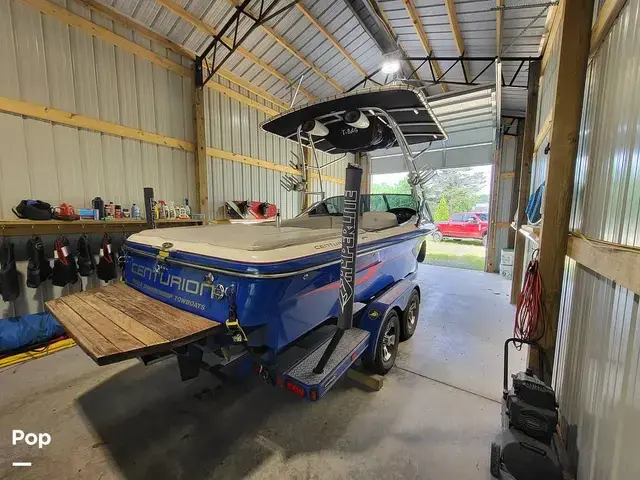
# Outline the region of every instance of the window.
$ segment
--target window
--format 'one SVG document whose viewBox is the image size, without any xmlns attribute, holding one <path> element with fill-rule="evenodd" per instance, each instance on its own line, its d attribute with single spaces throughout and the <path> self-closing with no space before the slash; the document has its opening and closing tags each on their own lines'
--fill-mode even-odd
<svg viewBox="0 0 640 480">
<path fill-rule="evenodd" d="M 488 221 L 488 214 L 486 213 L 476 213 L 477 217 L 482 221 Z"/>
<path fill-rule="evenodd" d="M 371 195 L 361 195 L 361 212 L 375 211 L 380 212 L 386 212 L 393 209 L 402 208 L 413 210 L 417 212 L 418 209 L 416 201 L 412 195 L 404 194 L 371 194 Z M 300 215 L 317 215 L 342 215 L 344 211 L 344 196 L 337 196 L 328 198 L 321 202 L 316 203 L 306 211 L 301 213 Z"/>
<path fill-rule="evenodd" d="M 475 219 L 475 216 L 472 214 L 466 213 L 468 214 L 464 214 L 463 221 L 466 222 L 471 221 L 469 220 Z"/>
<path fill-rule="evenodd" d="M 461 213 L 457 214 L 454 214 L 451 219 L 451 221 L 456 222 L 462 222 L 464 217 L 465 216 Z"/>
</svg>

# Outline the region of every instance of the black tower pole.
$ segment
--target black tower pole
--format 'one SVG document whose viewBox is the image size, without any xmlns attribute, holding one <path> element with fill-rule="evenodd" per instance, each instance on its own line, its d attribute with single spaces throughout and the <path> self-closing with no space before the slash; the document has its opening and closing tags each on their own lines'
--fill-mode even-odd
<svg viewBox="0 0 640 480">
<path fill-rule="evenodd" d="M 327 363 L 337 346 L 345 331 L 351 328 L 353 323 L 353 310 L 355 286 L 357 249 L 360 208 L 360 198 L 362 170 L 359 166 L 349 164 L 346 170 L 346 179 L 345 184 L 340 271 L 339 302 L 340 309 L 337 322 L 338 328 L 314 370 L 316 374 L 322 373 Z"/>
</svg>

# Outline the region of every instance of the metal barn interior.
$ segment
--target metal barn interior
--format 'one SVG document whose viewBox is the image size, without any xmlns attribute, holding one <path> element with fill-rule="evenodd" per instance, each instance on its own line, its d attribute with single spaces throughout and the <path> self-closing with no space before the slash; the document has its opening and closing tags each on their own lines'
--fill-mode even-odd
<svg viewBox="0 0 640 480">
<path fill-rule="evenodd" d="M 52 204 L 89 205 L 97 195 L 123 205 L 144 204 L 143 187 L 153 187 L 163 198 L 179 203 L 187 196 L 202 219 L 190 223 L 217 222 L 225 218 L 225 201 L 253 198 L 276 204 L 283 218 L 296 217 L 314 199 L 281 187 L 284 176 L 300 177 L 294 143 L 263 132 L 259 124 L 291 108 L 400 79 L 423 90 L 429 106 L 449 138 L 415 146 L 420 165 L 434 169 L 492 164 L 486 275 L 433 269 L 424 279 L 429 316 L 419 333 L 430 339 L 425 350 L 453 344 L 478 327 L 461 320 L 466 332 L 448 330 L 443 300 L 448 294 L 458 302 L 459 318 L 474 316 L 475 305 L 498 335 L 510 336 L 514 309 L 530 257 L 537 253 L 543 289 L 539 297 L 545 325 L 540 340 L 550 364 L 541 375 L 555 388 L 559 406 L 559 431 L 578 479 L 640 479 L 640 461 L 634 453 L 640 430 L 640 0 L 570 0 L 530 2 L 515 0 L 299 0 L 0 0 L 0 234 L 22 251 L 32 235 L 77 237 L 83 233 L 121 238 L 145 228 L 143 223 L 20 223 L 11 211 L 22 199 L 45 199 Z M 479 407 L 459 398 L 446 400 L 427 388 L 414 386 L 409 359 L 434 363 L 421 377 L 436 378 L 442 387 L 473 391 L 482 398 L 492 395 L 460 371 L 448 372 L 446 353 L 426 355 L 415 347 L 388 383 L 407 396 L 421 395 L 421 403 L 407 407 L 407 415 L 423 418 L 406 460 L 386 457 L 379 445 L 359 444 L 357 439 L 382 433 L 367 430 L 367 414 L 359 416 L 358 433 L 341 434 L 353 408 L 377 402 L 346 389 L 309 414 L 303 406 L 287 403 L 287 411 L 264 409 L 245 392 L 224 393 L 224 401 L 234 404 L 211 433 L 202 433 L 194 453 L 175 445 L 184 462 L 195 462 L 233 429 L 236 416 L 248 415 L 241 438 L 211 465 L 155 470 L 153 449 L 146 450 L 148 471 L 166 478 L 270 477 L 289 478 L 391 478 L 487 478 L 488 446 L 476 477 L 462 467 L 465 442 L 464 425 L 446 405 L 469 411 Z M 51 393 L 55 408 L 74 403 L 76 397 L 55 393 L 84 374 L 98 391 L 82 400 L 112 411 L 110 422 L 126 415 L 121 391 L 107 385 L 110 377 L 119 375 L 134 397 L 136 382 L 147 385 L 140 370 L 92 373 L 74 349 L 17 367 L 0 365 L 0 419 L 9 423 L 20 406 Z M 129 458 L 121 471 L 93 464 L 111 425 L 84 426 L 74 415 L 68 424 L 55 423 L 67 449 L 48 459 L 42 452 L 36 475 L 67 479 L 72 473 L 64 463 L 75 438 L 82 439 L 82 464 L 71 463 L 80 478 L 147 478 Z M 343 194 L 345 166 L 357 162 L 364 169 L 363 191 L 369 191 L 372 174 L 403 172 L 400 150 L 391 148 L 362 156 L 319 154 L 318 162 L 332 165 L 305 178 L 311 191 L 324 191 L 327 197 Z M 76 292 L 74 285 L 30 290 L 13 302 L 0 301 L 1 320 L 44 311 L 45 302 Z M 506 287 L 494 284 L 502 248 L 514 247 L 513 281 Z M 492 338 L 495 353 L 465 345 L 466 362 L 479 368 L 501 354 L 500 339 Z M 544 183 L 542 222 L 529 226 L 524 211 L 530 196 Z M 196 402 L 188 404 L 204 418 L 203 402 L 215 393 L 200 384 L 179 391 Z M 400 426 L 388 434 L 411 443 L 411 418 L 379 416 Z M 148 382 L 150 402 L 180 401 L 161 392 L 174 384 Z M 328 446 L 312 445 L 290 432 L 298 426 Z M 384 74 L 380 67 L 389 57 L 400 61 L 399 74 Z M 141 414 L 141 425 L 152 434 L 163 420 Z M 444 452 L 438 450 L 438 438 L 450 435 L 448 428 L 459 430 Z M 173 415 L 188 439 L 189 422 L 165 407 L 158 412 Z M 380 459 L 358 473 L 358 456 Z M 15 455 L 3 433 L 0 450 L 7 459 Z M 499 395 L 501 359 L 490 381 Z M 498 413 L 479 428 L 499 428 Z M 248 468 L 241 458 L 271 458 Z M 105 285 L 96 278 L 88 278 L 81 289 Z M 27 258 L 17 261 L 19 275 L 27 276 Z M 288 434 L 280 447 L 273 432 L 281 428 Z M 47 424 L 31 425 L 23 415 L 24 428 L 47 430 Z M 382 401 L 401 407 L 403 401 L 382 395 Z M 8 479 L 21 475 L 6 464 Z M 266 415 L 267 422 L 252 417 L 251 411 Z M 333 450 L 330 460 L 320 456 L 323 449 Z M 437 420 L 439 407 L 450 416 Z M 526 361 L 538 365 L 533 350 Z M 135 432 L 136 442 L 151 442 Z M 429 330 L 430 321 L 445 333 Z"/>
</svg>

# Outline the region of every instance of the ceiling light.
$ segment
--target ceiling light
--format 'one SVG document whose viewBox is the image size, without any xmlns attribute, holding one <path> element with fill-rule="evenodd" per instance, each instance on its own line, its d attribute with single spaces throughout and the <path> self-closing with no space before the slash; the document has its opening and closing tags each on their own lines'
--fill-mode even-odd
<svg viewBox="0 0 640 480">
<path fill-rule="evenodd" d="M 399 60 L 395 59 L 386 59 L 382 64 L 381 69 L 382 73 L 387 74 L 393 74 L 399 71 L 400 69 L 400 64 Z"/>
</svg>

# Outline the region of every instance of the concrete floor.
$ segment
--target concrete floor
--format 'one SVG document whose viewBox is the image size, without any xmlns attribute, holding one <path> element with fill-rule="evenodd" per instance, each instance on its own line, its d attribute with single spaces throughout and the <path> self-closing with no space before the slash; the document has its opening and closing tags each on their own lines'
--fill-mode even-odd
<svg viewBox="0 0 640 480">
<path fill-rule="evenodd" d="M 135 360 L 98 368 L 78 347 L 0 371 L 0 478 L 13 479 L 118 479 L 301 478 L 356 478 L 488 479 L 489 444 L 499 428 L 499 401 L 502 373 L 502 342 L 512 331 L 514 309 L 508 303 L 509 282 L 494 274 L 423 265 L 419 273 L 424 296 L 419 327 L 411 341 L 402 344 L 396 366 L 387 376 L 382 391 L 372 393 L 345 378 L 321 402 L 309 404 L 284 391 L 267 387 L 257 378 L 243 385 L 218 387 L 216 379 L 203 373 L 196 380 L 181 383 L 173 360 L 146 367 Z M 44 448 L 11 445 L 11 429 L 51 433 L 52 443 Z M 11 467 L 12 461 L 33 461 L 33 467 Z M 513 355 L 513 371 L 521 367 L 523 354 Z"/>
</svg>

